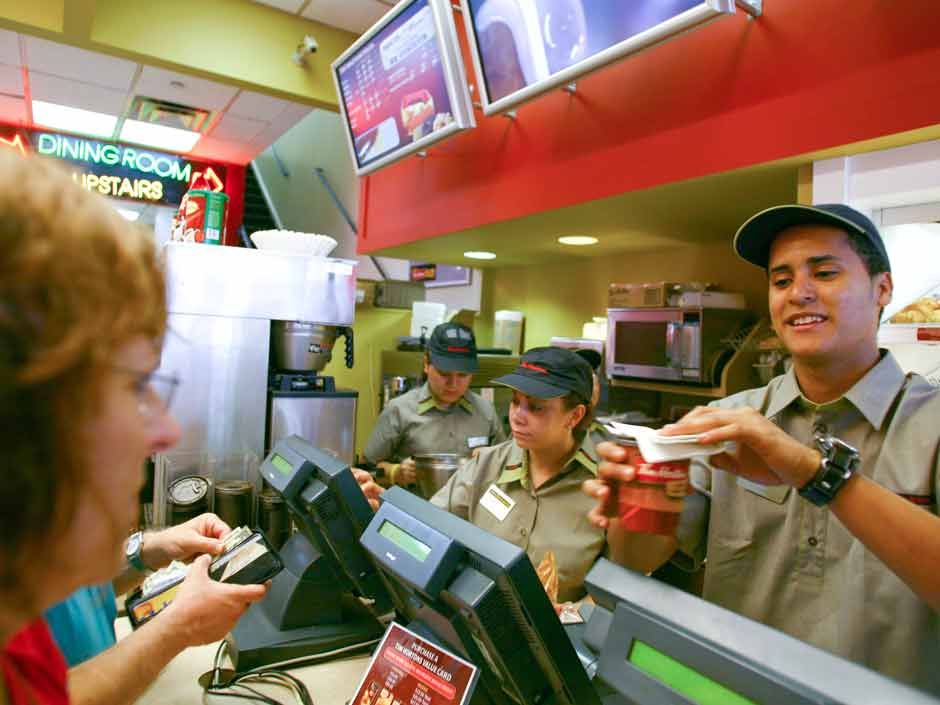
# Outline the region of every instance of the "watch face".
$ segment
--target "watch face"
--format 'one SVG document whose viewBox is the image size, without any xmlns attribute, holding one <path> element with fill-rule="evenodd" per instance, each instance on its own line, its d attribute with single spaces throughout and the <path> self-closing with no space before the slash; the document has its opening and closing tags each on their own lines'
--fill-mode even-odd
<svg viewBox="0 0 940 705">
<path fill-rule="evenodd" d="M 132 556 L 138 553 L 141 542 L 141 536 L 140 532 L 136 532 L 129 537 L 126 545 L 125 552 L 127 556 Z"/>
</svg>

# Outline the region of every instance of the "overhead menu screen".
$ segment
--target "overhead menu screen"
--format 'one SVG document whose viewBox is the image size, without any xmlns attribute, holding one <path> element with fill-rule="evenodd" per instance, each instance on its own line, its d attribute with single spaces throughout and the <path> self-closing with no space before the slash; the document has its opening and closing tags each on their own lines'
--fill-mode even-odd
<svg viewBox="0 0 940 705">
<path fill-rule="evenodd" d="M 386 520 L 380 526 L 378 533 L 391 541 L 397 546 L 402 549 L 420 562 L 424 562 L 432 550 L 428 545 L 420 541 L 396 525 Z"/>
<path fill-rule="evenodd" d="M 336 68 L 341 99 L 344 105 L 358 166 L 362 168 L 381 158 L 453 123 L 454 118 L 446 83 L 433 12 L 428 0 L 418 0 L 404 10 Z"/>
<path fill-rule="evenodd" d="M 510 95 L 549 80 L 556 75 L 686 12 L 703 6 L 703 0 L 469 0 L 469 7 L 477 43 L 477 54 L 489 102 L 494 103 Z"/>
<path fill-rule="evenodd" d="M 697 705 L 758 705 L 754 701 L 742 696 L 644 642 L 635 640 L 630 650 L 629 661 L 637 668 L 677 691 Z"/>
</svg>

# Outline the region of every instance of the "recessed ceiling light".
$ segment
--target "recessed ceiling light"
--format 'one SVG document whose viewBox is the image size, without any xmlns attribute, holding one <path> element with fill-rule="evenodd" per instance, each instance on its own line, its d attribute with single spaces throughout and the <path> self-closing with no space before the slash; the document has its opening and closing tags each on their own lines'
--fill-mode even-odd
<svg viewBox="0 0 940 705">
<path fill-rule="evenodd" d="M 83 135 L 111 139 L 118 119 L 116 116 L 37 100 L 32 100 L 33 123 L 48 128 L 58 129 Z"/>
<path fill-rule="evenodd" d="M 129 119 L 124 122 L 120 135 L 121 141 L 148 146 L 173 152 L 186 153 L 190 151 L 201 137 L 201 133 Z"/>
<path fill-rule="evenodd" d="M 599 240 L 595 237 L 589 236 L 563 236 L 558 238 L 558 242 L 565 245 L 576 246 L 584 246 L 596 244 Z"/>
<path fill-rule="evenodd" d="M 486 260 L 491 260 L 496 258 L 496 254 L 492 252 L 486 251 L 464 251 L 464 256 L 471 259 Z"/>
<path fill-rule="evenodd" d="M 140 212 L 135 210 L 118 207 L 117 206 L 116 210 L 122 217 L 131 222 L 137 221 L 140 216 Z"/>
</svg>

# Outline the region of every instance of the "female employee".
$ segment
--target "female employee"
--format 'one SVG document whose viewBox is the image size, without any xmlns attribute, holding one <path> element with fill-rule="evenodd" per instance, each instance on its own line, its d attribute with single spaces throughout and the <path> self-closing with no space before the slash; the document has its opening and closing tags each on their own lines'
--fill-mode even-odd
<svg viewBox="0 0 940 705">
<path fill-rule="evenodd" d="M 154 374 L 166 321 L 165 288 L 150 236 L 129 226 L 101 197 L 87 192 L 51 162 L 0 154 L 0 450 L 0 515 L 5 523 L 0 544 L 0 703 L 43 705 L 73 701 L 109 705 L 131 703 L 174 655 L 188 645 L 221 639 L 249 603 L 263 596 L 265 587 L 225 585 L 208 580 L 206 555 L 197 561 L 169 609 L 105 654 L 69 672 L 40 614 L 80 586 L 106 581 L 122 570 L 122 545 L 137 516 L 137 499 L 145 457 L 170 446 L 180 433 L 157 389 L 171 390 L 173 383 Z"/>
<path fill-rule="evenodd" d="M 465 456 L 472 454 L 476 449 L 504 441 L 505 435 L 493 405 L 468 389 L 473 375 L 478 369 L 475 339 L 470 329 L 458 323 L 444 323 L 435 328 L 428 342 L 423 367 L 428 381 L 420 387 L 392 400 L 382 412 L 363 452 L 366 460 L 379 466 L 382 471 L 377 477 L 384 485 L 398 484 L 407 485 L 416 481 L 413 456 L 417 454 L 447 452 Z"/>
<path fill-rule="evenodd" d="M 592 370 L 582 357 L 569 350 L 545 346 L 526 351 L 517 370 L 494 381 L 514 389 L 509 416 L 513 439 L 482 451 L 452 477 L 431 502 L 526 550 L 533 565 L 539 565 L 551 550 L 558 565 L 558 602 L 577 600 L 584 594 L 583 579 L 599 555 L 606 551 L 605 532 L 589 523 L 586 513 L 594 503 L 580 491 L 582 481 L 596 477 L 597 461 L 585 431 L 591 422 Z"/>
</svg>

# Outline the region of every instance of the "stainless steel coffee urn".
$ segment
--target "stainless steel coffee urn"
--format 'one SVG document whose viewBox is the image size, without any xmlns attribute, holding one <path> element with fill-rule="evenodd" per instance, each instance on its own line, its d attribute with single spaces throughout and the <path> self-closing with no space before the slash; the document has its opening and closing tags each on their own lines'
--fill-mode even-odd
<svg viewBox="0 0 940 705">
<path fill-rule="evenodd" d="M 307 347 L 307 353 L 326 363 L 336 336 L 350 328 L 355 317 L 356 261 L 233 247 L 209 247 L 200 244 L 172 242 L 164 247 L 168 289 L 168 329 L 162 354 L 161 371 L 177 375 L 182 380 L 171 411 L 182 428 L 182 438 L 175 448 L 155 456 L 153 524 L 163 526 L 166 520 L 167 489 L 179 477 L 198 475 L 210 482 L 249 481 L 256 497 L 260 489 L 258 468 L 264 455 L 268 423 L 268 404 L 271 372 L 278 369 L 271 359 L 273 321 L 301 322 L 304 329 L 318 326 L 317 348 Z M 351 335 L 347 337 L 348 355 L 352 354 Z"/>
<path fill-rule="evenodd" d="M 318 448 L 329 451 L 349 464 L 354 464 L 356 415 L 358 394 L 355 390 L 336 389 L 333 377 L 320 374 L 332 357 L 334 346 L 339 337 L 345 337 L 345 365 L 350 369 L 354 362 L 353 331 L 348 327 L 292 321 L 273 321 L 271 329 L 271 368 L 268 405 L 266 449 L 271 449 L 280 439 L 297 434 Z"/>
</svg>

